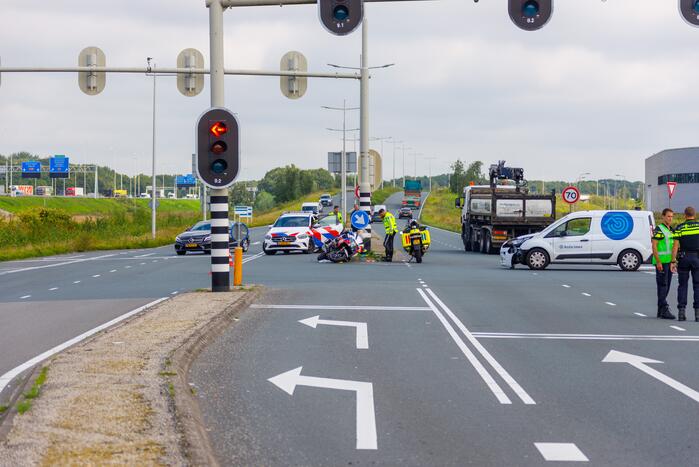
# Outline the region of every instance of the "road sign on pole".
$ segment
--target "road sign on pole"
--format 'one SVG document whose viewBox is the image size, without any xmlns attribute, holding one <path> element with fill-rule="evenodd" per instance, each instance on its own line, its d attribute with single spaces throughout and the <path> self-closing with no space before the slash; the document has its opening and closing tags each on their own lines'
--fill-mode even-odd
<svg viewBox="0 0 699 467">
<path fill-rule="evenodd" d="M 204 89 L 204 75 L 191 73 L 177 73 L 177 85 L 179 92 L 185 96 L 192 97 L 198 95 Z M 201 52 L 196 49 L 188 48 L 181 51 L 177 58 L 177 68 L 204 69 L 204 58 Z"/>
<path fill-rule="evenodd" d="M 580 193 L 578 189 L 573 186 L 567 186 L 562 192 L 562 200 L 567 203 L 572 205 L 579 201 L 580 197 Z"/>
<path fill-rule="evenodd" d="M 351 216 L 351 225 L 358 230 L 362 230 L 366 228 L 371 222 L 371 218 L 369 214 L 365 211 L 357 210 Z"/>
<path fill-rule="evenodd" d="M 288 76 L 280 76 L 280 87 L 283 95 L 290 99 L 297 99 L 302 97 L 305 93 L 307 89 L 308 77 Z M 294 51 L 289 51 L 281 58 L 280 65 L 280 70 L 283 72 L 293 71 L 294 72 L 306 72 L 308 69 L 307 59 L 302 53 Z"/>
<path fill-rule="evenodd" d="M 667 182 L 667 187 L 669 199 L 673 199 L 672 198 L 676 189 L 677 183 L 678 182 Z"/>
<path fill-rule="evenodd" d="M 88 95 L 96 95 L 100 93 L 104 90 L 106 83 L 106 72 L 78 72 L 79 88 Z M 78 67 L 106 67 L 106 60 L 104 52 L 99 47 L 87 47 L 80 52 L 78 59 Z"/>
</svg>

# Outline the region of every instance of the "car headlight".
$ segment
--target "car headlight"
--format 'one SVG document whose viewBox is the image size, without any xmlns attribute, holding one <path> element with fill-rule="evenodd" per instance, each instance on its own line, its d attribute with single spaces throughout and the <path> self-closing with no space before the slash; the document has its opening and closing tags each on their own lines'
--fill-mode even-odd
<svg viewBox="0 0 699 467">
<path fill-rule="evenodd" d="M 301 234 L 297 236 L 297 239 L 302 240 L 304 240 L 308 238 L 308 235 L 306 234 Z"/>
<path fill-rule="evenodd" d="M 272 238 L 272 236 L 268 234 L 264 236 L 265 240 L 271 240 Z"/>
</svg>

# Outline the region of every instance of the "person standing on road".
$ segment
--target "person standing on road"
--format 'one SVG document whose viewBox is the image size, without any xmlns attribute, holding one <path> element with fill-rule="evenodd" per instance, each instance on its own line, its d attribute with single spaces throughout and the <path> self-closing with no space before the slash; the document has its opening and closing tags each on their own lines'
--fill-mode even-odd
<svg viewBox="0 0 699 467">
<path fill-rule="evenodd" d="M 678 320 L 682 321 L 686 320 L 686 315 L 685 311 L 688 299 L 688 285 L 690 273 L 692 277 L 693 291 L 693 304 L 695 315 L 695 321 L 699 322 L 699 223 L 696 219 L 696 212 L 694 208 L 690 206 L 684 210 L 686 220 L 675 228 L 674 237 L 675 241 L 672 252 L 672 272 L 678 272 Z"/>
<path fill-rule="evenodd" d="M 336 217 L 336 220 L 338 224 L 342 224 L 344 226 L 342 215 L 342 214 L 339 210 L 339 206 L 335 205 L 333 209 L 332 215 Z"/>
<path fill-rule="evenodd" d="M 652 238 L 652 262 L 656 269 L 657 301 L 657 318 L 668 319 L 675 319 L 675 317 L 671 312 L 667 300 L 667 296 L 670 289 L 672 276 L 673 272 L 671 267 L 673 246 L 675 242 L 673 238 L 672 223 L 674 213 L 671 209 L 667 208 L 662 211 L 662 221 L 654 230 Z"/>
<path fill-rule="evenodd" d="M 359 206 L 355 203 L 353 207 L 353 209 L 350 214 L 350 220 L 351 222 L 351 220 L 356 212 L 359 211 Z M 350 226 L 353 232 L 357 232 L 359 230 L 353 226 L 350 222 Z"/>
<path fill-rule="evenodd" d="M 394 251 L 393 245 L 394 241 L 394 237 L 398 230 L 395 218 L 391 213 L 382 208 L 379 211 L 379 215 L 383 221 L 386 233 L 383 244 L 385 249 L 385 255 L 384 260 L 391 263 Z"/>
</svg>

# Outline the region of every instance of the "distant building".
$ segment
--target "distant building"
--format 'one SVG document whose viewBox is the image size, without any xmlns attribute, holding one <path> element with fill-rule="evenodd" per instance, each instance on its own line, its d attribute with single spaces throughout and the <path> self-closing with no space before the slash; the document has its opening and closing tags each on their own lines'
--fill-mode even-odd
<svg viewBox="0 0 699 467">
<path fill-rule="evenodd" d="M 667 206 L 680 213 L 686 206 L 693 206 L 699 210 L 699 146 L 690 148 L 667 149 L 651 156 L 645 160 L 645 176 L 646 202 L 647 209 L 654 211 L 661 211 Z M 671 202 L 668 198 L 667 181 L 678 183 Z"/>
</svg>

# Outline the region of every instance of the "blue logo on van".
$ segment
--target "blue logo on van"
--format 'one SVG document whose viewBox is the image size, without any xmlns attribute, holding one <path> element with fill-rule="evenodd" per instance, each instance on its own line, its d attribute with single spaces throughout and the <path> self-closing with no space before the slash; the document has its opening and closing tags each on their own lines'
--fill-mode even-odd
<svg viewBox="0 0 699 467">
<path fill-rule="evenodd" d="M 632 233 L 634 225 L 633 219 L 631 215 L 625 212 L 608 212 L 602 217 L 601 224 L 601 228 L 604 235 L 613 240 L 622 240 L 628 237 Z"/>
</svg>

